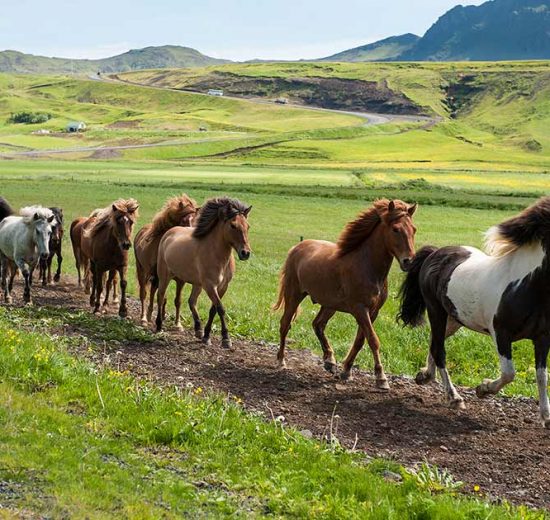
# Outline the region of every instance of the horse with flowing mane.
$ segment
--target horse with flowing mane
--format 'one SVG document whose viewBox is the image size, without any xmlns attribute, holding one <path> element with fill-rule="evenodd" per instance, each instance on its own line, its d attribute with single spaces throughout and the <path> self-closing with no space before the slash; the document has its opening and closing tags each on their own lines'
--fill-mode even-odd
<svg viewBox="0 0 550 520">
<path fill-rule="evenodd" d="M 424 384 L 434 380 L 436 367 L 440 374 L 447 397 L 453 407 L 464 408 L 464 403 L 451 381 L 445 364 L 445 340 L 463 326 L 471 330 L 490 335 L 496 346 L 500 360 L 501 376 L 495 380 L 484 380 L 475 390 L 479 398 L 498 393 L 503 387 L 514 380 L 515 371 L 512 359 L 512 342 L 529 338 L 534 344 L 541 421 L 546 428 L 550 428 L 550 407 L 547 390 L 547 358 L 550 346 L 550 197 L 544 197 L 521 213 L 488 230 L 486 234 L 486 253 L 472 247 L 456 246 L 438 248 L 427 245 L 418 251 L 401 289 L 401 305 L 399 317 L 405 325 L 416 326 L 421 325 L 426 309 L 431 327 L 431 341 L 427 364 L 416 376 L 417 383 Z"/>
<path fill-rule="evenodd" d="M 12 299 L 10 294 L 13 286 L 13 282 L 17 269 L 20 269 L 25 281 L 24 298 L 25 303 L 31 303 L 31 295 L 32 273 L 40 259 L 49 257 L 49 241 L 55 220 L 55 216 L 50 209 L 39 206 L 31 206 L 20 209 L 20 216 L 6 216 L 0 223 L 0 245 L 1 281 L 4 292 L 5 302 L 10 303 Z M 9 283 L 7 277 L 9 272 L 10 278 Z"/>
<path fill-rule="evenodd" d="M 175 196 L 168 199 L 161 210 L 153 217 L 152 223 L 144 225 L 137 234 L 134 240 L 134 248 L 137 276 L 140 290 L 141 312 L 141 321 L 144 326 L 151 320 L 155 295 L 158 285 L 158 280 L 156 267 L 159 243 L 165 232 L 176 226 L 192 227 L 199 208 L 194 200 L 188 197 L 185 193 L 179 196 Z M 146 312 L 146 303 L 148 288 L 150 292 L 149 306 Z"/>
<path fill-rule="evenodd" d="M 81 247 L 83 255 L 89 260 L 92 277 L 92 289 L 90 297 L 90 305 L 94 307 L 94 312 L 99 312 L 104 273 L 109 272 L 108 284 L 114 278 L 114 274 L 119 272 L 121 295 L 119 309 L 119 317 L 127 317 L 126 298 L 126 290 L 127 282 L 125 278 L 128 264 L 128 251 L 131 246 L 131 237 L 134 225 L 137 218 L 139 205 L 135 199 L 117 199 L 108 210 L 101 211 L 82 232 Z"/>
<path fill-rule="evenodd" d="M 312 301 L 322 306 L 313 322 L 314 331 L 322 346 L 325 369 L 335 374 L 337 366 L 333 350 L 324 333 L 326 325 L 336 312 L 350 313 L 356 320 L 358 327 L 355 340 L 344 362 L 341 379 L 349 379 L 354 361 L 366 338 L 373 354 L 375 365 L 376 385 L 383 390 L 389 388 L 379 355 L 380 342 L 372 325 L 387 297 L 387 278 L 393 259 L 397 259 L 402 269 L 407 270 L 414 255 L 414 235 L 416 230 L 412 222 L 412 217 L 417 207 L 398 200 L 390 201 L 385 199 L 376 201 L 373 206 L 364 211 L 353 221 L 347 224 L 337 243 L 319 240 L 306 240 L 293 247 L 289 252 L 281 274 L 278 300 L 273 309 L 284 309 L 280 324 L 280 345 L 277 357 L 280 368 L 286 367 L 285 356 L 286 337 L 303 299 L 309 294 Z"/>
<path fill-rule="evenodd" d="M 159 242 L 157 264 L 157 271 L 159 282 L 157 298 L 158 311 L 156 320 L 157 332 L 162 329 L 166 290 L 171 280 L 176 280 L 176 327 L 182 328 L 180 321 L 181 292 L 185 283 L 189 283 L 193 286 L 188 303 L 194 320 L 195 335 L 206 344 L 210 344 L 211 327 L 216 314 L 221 318 L 222 347 L 231 348 L 231 342 L 225 320 L 225 310 L 221 301 L 234 274 L 235 266 L 232 250 L 236 251 L 240 260 L 248 260 L 251 253 L 248 237 L 249 224 L 247 218 L 251 209 L 240 201 L 226 197 L 209 199 L 202 207 L 198 216 L 196 228 L 174 227 L 167 231 Z M 204 288 L 212 303 L 203 335 L 199 316 L 196 307 L 198 297 Z"/>
</svg>

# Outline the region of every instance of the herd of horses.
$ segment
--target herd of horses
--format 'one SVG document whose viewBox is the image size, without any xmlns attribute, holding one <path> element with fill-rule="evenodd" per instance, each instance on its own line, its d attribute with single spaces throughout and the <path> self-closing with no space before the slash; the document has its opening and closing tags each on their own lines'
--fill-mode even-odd
<svg viewBox="0 0 550 520">
<path fill-rule="evenodd" d="M 418 206 L 397 200 L 378 200 L 347 224 L 336 243 L 320 240 L 304 240 L 291 248 L 281 272 L 278 299 L 273 309 L 282 309 L 277 365 L 285 367 L 286 338 L 301 303 L 307 296 L 321 307 L 312 325 L 323 350 L 324 368 L 336 374 L 337 364 L 333 350 L 324 331 L 329 320 L 339 311 L 353 315 L 357 324 L 356 338 L 342 366 L 340 378 L 349 380 L 354 360 L 366 341 L 372 351 L 377 387 L 388 390 L 389 386 L 380 358 L 380 342 L 373 325 L 388 296 L 388 274 L 395 258 L 405 276 L 400 292 L 399 321 L 410 326 L 420 326 L 427 311 L 432 336 L 426 366 L 416 376 L 417 384 L 432 382 L 438 369 L 450 405 L 461 410 L 465 403 L 452 383 L 446 367 L 445 340 L 462 327 L 491 336 L 499 353 L 501 376 L 495 380 L 484 380 L 475 390 L 479 397 L 495 394 L 515 378 L 511 343 L 529 338 L 534 344 L 540 415 L 543 426 L 550 429 L 550 404 L 548 398 L 547 360 L 550 344 L 550 197 L 544 197 L 524 211 L 487 231 L 486 252 L 468 246 L 424 247 L 415 252 L 415 227 L 412 220 Z M 166 290 L 173 279 L 176 284 L 175 308 L 176 327 L 181 330 L 181 293 L 186 282 L 192 286 L 188 302 L 194 323 L 195 336 L 208 346 L 214 318 L 219 315 L 223 347 L 232 347 L 222 301 L 235 272 L 234 250 L 240 260 L 249 260 L 251 253 L 248 235 L 250 206 L 229 197 L 210 198 L 201 206 L 185 194 L 170 198 L 152 220 L 137 233 L 133 244 L 141 305 L 141 323 L 150 323 L 157 298 L 156 330 L 161 332 L 166 313 Z M 116 302 L 116 287 L 120 285 L 119 317 L 127 317 L 126 295 L 128 259 L 139 206 L 135 199 L 120 199 L 70 223 L 70 234 L 78 275 L 78 286 L 84 286 L 94 312 L 100 312 L 102 292 L 106 283 L 103 305 L 108 305 L 111 289 Z M 59 281 L 62 260 L 63 214 L 59 208 L 25 207 L 16 216 L 6 201 L 0 197 L 0 263 L 5 302 L 10 303 L 14 278 L 19 270 L 25 281 L 24 301 L 30 304 L 33 273 L 38 265 L 43 285 L 50 283 L 52 258 L 57 255 L 59 264 L 53 281 Z M 204 289 L 212 303 L 204 329 L 196 307 L 197 299 Z"/>
</svg>

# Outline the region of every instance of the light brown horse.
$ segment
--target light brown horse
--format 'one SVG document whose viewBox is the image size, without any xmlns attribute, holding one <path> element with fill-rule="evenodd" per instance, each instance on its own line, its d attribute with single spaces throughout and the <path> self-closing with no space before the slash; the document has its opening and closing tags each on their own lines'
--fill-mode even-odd
<svg viewBox="0 0 550 520">
<path fill-rule="evenodd" d="M 222 197 L 208 200 L 200 210 L 195 228 L 175 227 L 166 232 L 159 244 L 157 267 L 159 282 L 157 298 L 158 310 L 156 321 L 157 331 L 162 330 L 166 290 L 171 279 L 176 279 L 176 326 L 181 327 L 180 316 L 181 293 L 185 283 L 192 284 L 192 290 L 189 300 L 189 305 L 194 321 L 195 336 L 210 345 L 210 335 L 213 320 L 217 312 L 221 322 L 222 346 L 226 348 L 232 347 L 225 319 L 225 311 L 221 301 L 234 274 L 235 266 L 232 250 L 236 251 L 240 260 L 247 260 L 251 253 L 248 238 L 249 225 L 247 220 L 251 207 L 235 199 Z M 203 336 L 201 328 L 201 322 L 196 307 L 197 298 L 204 288 L 212 303 Z"/>
<path fill-rule="evenodd" d="M 126 301 L 126 276 L 128 261 L 128 251 L 131 246 L 131 238 L 135 222 L 137 218 L 139 205 L 135 199 L 119 199 L 112 204 L 110 211 L 102 211 L 82 233 L 81 247 L 83 254 L 90 260 L 90 269 L 92 276 L 92 290 L 90 298 L 90 305 L 94 307 L 94 312 L 99 312 L 101 295 L 103 288 L 103 276 L 105 272 L 109 272 L 109 281 L 113 281 L 115 272 L 119 273 L 121 294 L 119 309 L 119 316 L 123 318 L 127 316 Z"/>
<path fill-rule="evenodd" d="M 183 194 L 168 199 L 161 210 L 154 217 L 152 223 L 144 225 L 137 234 L 134 240 L 134 248 L 137 276 L 140 289 L 141 313 L 141 321 L 143 325 L 147 325 L 152 316 L 155 295 L 158 285 L 158 279 L 156 269 L 159 243 L 164 233 L 175 226 L 192 227 L 197 213 L 199 209 L 195 201 Z M 149 306 L 146 313 L 146 303 L 148 288 L 150 292 Z"/>
<path fill-rule="evenodd" d="M 414 255 L 414 235 L 416 230 L 411 220 L 417 206 L 398 201 L 377 200 L 372 207 L 364 211 L 353 221 L 347 224 L 337 243 L 318 240 L 306 240 L 293 247 L 289 253 L 281 273 L 279 296 L 274 309 L 285 308 L 280 323 L 280 346 L 277 357 L 280 368 L 285 368 L 285 347 L 286 337 L 302 300 L 309 294 L 312 301 L 321 305 L 320 310 L 313 322 L 314 331 L 322 346 L 325 370 L 336 373 L 336 362 L 333 350 L 324 333 L 326 325 L 336 312 L 350 313 L 357 322 L 358 328 L 355 341 L 344 362 L 341 379 L 349 379 L 354 361 L 366 338 L 373 354 L 377 387 L 384 389 L 389 388 L 379 354 L 380 342 L 372 325 L 387 297 L 387 278 L 393 259 L 397 259 L 402 270 L 406 271 Z"/>
</svg>

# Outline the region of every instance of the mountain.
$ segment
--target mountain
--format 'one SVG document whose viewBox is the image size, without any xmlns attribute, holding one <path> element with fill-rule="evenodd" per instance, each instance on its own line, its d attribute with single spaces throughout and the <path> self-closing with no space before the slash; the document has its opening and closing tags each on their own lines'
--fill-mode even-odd
<svg viewBox="0 0 550 520">
<path fill-rule="evenodd" d="M 443 15 L 412 48 L 400 55 L 397 59 L 405 61 L 426 61 L 495 60 L 550 59 L 550 2 L 546 0 L 492 0 L 478 6 L 457 6 Z"/>
<path fill-rule="evenodd" d="M 550 0 L 492 0 L 477 6 L 456 6 L 439 18 L 421 38 L 409 34 L 388 38 L 372 44 L 344 51 L 319 61 L 474 61 L 485 61 L 543 59 L 550 59 Z"/>
<path fill-rule="evenodd" d="M 147 47 L 142 49 L 132 50 L 116 56 L 97 60 L 54 58 L 32 55 L 10 50 L 0 52 L 0 72 L 53 74 L 62 73 L 85 73 L 89 74 L 101 71 L 106 73 L 158 68 L 178 68 L 197 67 L 227 63 L 229 61 L 209 57 L 192 48 L 168 45 L 157 47 Z"/>
<path fill-rule="evenodd" d="M 410 49 L 416 44 L 420 37 L 409 32 L 408 34 L 390 37 L 373 43 L 347 50 L 319 60 L 318 61 L 364 62 L 373 61 L 382 61 L 396 58 L 403 53 Z"/>
</svg>

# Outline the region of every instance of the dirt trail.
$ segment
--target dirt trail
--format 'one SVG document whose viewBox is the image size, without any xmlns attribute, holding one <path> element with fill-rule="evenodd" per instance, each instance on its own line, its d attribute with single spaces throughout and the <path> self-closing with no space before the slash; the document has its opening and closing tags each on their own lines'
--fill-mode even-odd
<svg viewBox="0 0 550 520">
<path fill-rule="evenodd" d="M 328 435 L 331 419 L 335 413 L 336 436 L 346 448 L 354 446 L 370 455 L 390 458 L 407 465 L 425 461 L 447 469 L 465 484 L 464 490 L 470 493 L 477 484 L 482 494 L 492 499 L 506 498 L 511 502 L 550 508 L 550 432 L 539 425 L 537 402 L 530 398 L 490 398 L 479 401 L 472 390 L 460 389 L 468 407 L 463 413 L 451 410 L 445 405 L 439 384 L 418 387 L 410 377 L 390 376 L 391 391 L 387 393 L 376 390 L 372 374 L 356 370 L 353 380 L 344 384 L 324 371 L 320 359 L 309 351 L 289 349 L 288 370 L 281 371 L 275 368 L 275 347 L 253 341 L 234 341 L 235 351 L 221 349 L 218 338 L 213 338 L 213 346 L 205 348 L 187 331 L 181 333 L 169 331 L 150 344 L 126 343 L 106 347 L 113 362 L 139 376 L 150 378 L 162 384 L 185 386 L 190 384 L 240 397 L 246 408 L 264 413 L 267 417 L 283 415 L 285 422 L 318 438 Z M 53 288 L 33 287 L 35 305 L 50 305 L 76 309 L 87 308 L 85 295 L 76 289 L 72 279 Z M 132 298 L 129 303 L 131 317 L 138 318 L 138 303 Z M 67 328 L 67 333 L 91 334 L 85 329 Z M 14 301 L 21 302 L 19 287 Z"/>
</svg>

